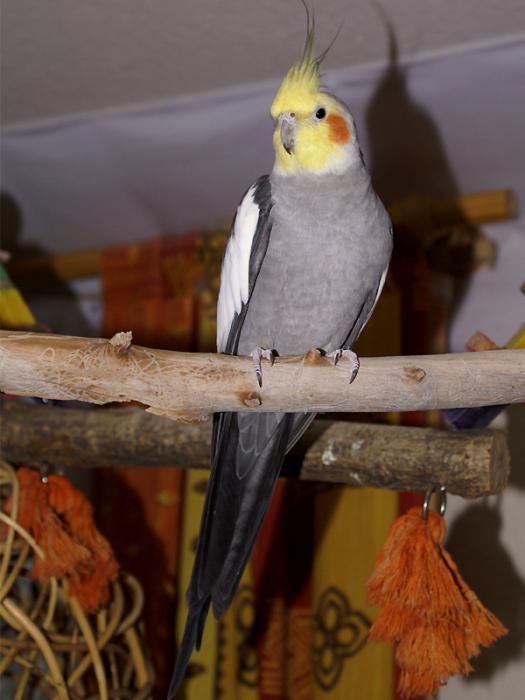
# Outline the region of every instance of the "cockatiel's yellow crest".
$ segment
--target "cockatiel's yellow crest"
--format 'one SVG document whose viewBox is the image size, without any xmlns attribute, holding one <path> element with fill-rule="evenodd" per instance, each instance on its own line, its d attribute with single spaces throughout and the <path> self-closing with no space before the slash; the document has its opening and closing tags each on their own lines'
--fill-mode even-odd
<svg viewBox="0 0 525 700">
<path fill-rule="evenodd" d="M 313 24 L 308 30 L 305 46 L 301 60 L 293 65 L 286 75 L 272 104 L 271 114 L 274 119 L 278 118 L 280 114 L 289 110 L 289 106 L 293 105 L 296 112 L 308 113 L 315 109 L 318 103 L 321 77 L 320 70 L 320 64 L 323 57 L 317 59 L 313 58 L 314 29 Z"/>
<path fill-rule="evenodd" d="M 293 65 L 285 76 L 271 107 L 271 114 L 276 123 L 274 134 L 275 166 L 280 173 L 291 175 L 301 173 L 319 174 L 344 171 L 355 158 L 360 156 L 354 134 L 354 124 L 350 113 L 343 103 L 330 94 L 321 84 L 320 65 L 328 50 L 317 57 L 313 57 L 314 37 L 314 24 L 307 9 L 307 35 L 301 60 Z"/>
</svg>

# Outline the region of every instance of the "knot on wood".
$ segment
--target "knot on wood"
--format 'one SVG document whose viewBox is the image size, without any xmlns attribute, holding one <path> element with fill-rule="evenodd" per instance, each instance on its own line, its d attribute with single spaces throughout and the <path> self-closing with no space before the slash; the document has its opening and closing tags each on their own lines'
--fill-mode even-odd
<svg viewBox="0 0 525 700">
<path fill-rule="evenodd" d="M 253 390 L 249 392 L 243 392 L 240 396 L 241 402 L 246 406 L 250 408 L 256 408 L 262 404 L 262 400 L 259 394 Z"/>
<path fill-rule="evenodd" d="M 131 345 L 132 339 L 132 334 L 131 330 L 126 332 L 119 332 L 113 335 L 109 342 L 117 354 L 122 354 L 128 351 Z"/>
<path fill-rule="evenodd" d="M 402 369 L 404 377 L 403 381 L 408 384 L 414 384 L 422 382 L 426 376 L 426 371 L 419 367 L 411 366 L 413 367 L 403 367 Z"/>
<path fill-rule="evenodd" d="M 325 362 L 322 353 L 317 349 L 313 348 L 304 355 L 303 362 L 304 365 L 311 365 L 309 366 L 320 364 L 325 364 Z"/>
</svg>

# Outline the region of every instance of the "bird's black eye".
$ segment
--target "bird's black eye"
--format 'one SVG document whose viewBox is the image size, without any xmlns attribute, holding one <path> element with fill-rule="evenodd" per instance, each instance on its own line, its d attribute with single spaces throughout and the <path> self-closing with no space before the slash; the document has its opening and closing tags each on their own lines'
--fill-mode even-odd
<svg viewBox="0 0 525 700">
<path fill-rule="evenodd" d="M 315 114 L 316 118 L 320 120 L 324 119 L 326 115 L 326 110 L 322 107 L 318 109 Z"/>
</svg>

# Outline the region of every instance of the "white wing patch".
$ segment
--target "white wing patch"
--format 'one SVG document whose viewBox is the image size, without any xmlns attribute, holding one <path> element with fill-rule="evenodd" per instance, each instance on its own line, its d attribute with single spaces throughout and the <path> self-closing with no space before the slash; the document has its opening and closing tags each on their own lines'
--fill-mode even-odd
<svg viewBox="0 0 525 700">
<path fill-rule="evenodd" d="M 376 306 L 382 292 L 386 279 L 388 271 L 388 264 L 381 276 L 376 296 L 375 300 L 369 315 L 369 319 L 372 314 Z"/>
<path fill-rule="evenodd" d="M 249 267 L 251 251 L 259 217 L 259 208 L 254 199 L 255 183 L 248 191 L 238 207 L 233 228 L 226 249 L 222 266 L 220 288 L 217 311 L 217 346 L 218 352 L 225 352 L 231 326 L 236 313 L 240 313 L 243 303 L 247 302 L 249 294 Z"/>
<path fill-rule="evenodd" d="M 361 327 L 358 334 L 354 340 L 354 342 L 358 339 L 368 322 L 371 317 L 381 295 L 386 279 L 389 267 L 387 263 L 387 266 L 383 272 L 381 276 L 376 295 L 375 300 L 373 304 L 367 317 Z"/>
</svg>

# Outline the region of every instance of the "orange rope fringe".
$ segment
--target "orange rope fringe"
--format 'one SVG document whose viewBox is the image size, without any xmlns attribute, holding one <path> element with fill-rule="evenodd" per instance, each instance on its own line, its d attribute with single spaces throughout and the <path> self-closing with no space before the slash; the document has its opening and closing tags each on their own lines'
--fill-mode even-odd
<svg viewBox="0 0 525 700">
<path fill-rule="evenodd" d="M 426 520 L 421 516 L 421 507 L 414 507 L 394 523 L 376 563 L 376 568 L 368 583 L 369 600 L 382 608 L 369 633 L 369 638 L 378 641 L 388 641 L 396 644 L 395 657 L 400 670 L 398 691 L 401 696 L 407 698 L 420 695 L 434 694 L 454 674 L 468 675 L 473 669 L 468 660 L 508 632 L 495 615 L 485 608 L 460 575 L 452 559 L 443 547 L 446 530 L 444 519 L 436 512 L 430 511 Z"/>
<path fill-rule="evenodd" d="M 42 482 L 37 472 L 21 467 L 17 473 L 20 484 L 19 524 L 30 532 L 45 554 L 45 558 L 34 557 L 32 576 L 45 586 L 53 576 L 68 581 L 70 595 L 75 597 L 84 611 L 92 613 L 109 601 L 109 582 L 117 579 L 118 565 L 108 542 L 97 529 L 94 523 L 92 506 L 82 493 L 74 488 L 69 480 L 64 477 L 53 475 L 49 476 L 47 483 Z"/>
</svg>

